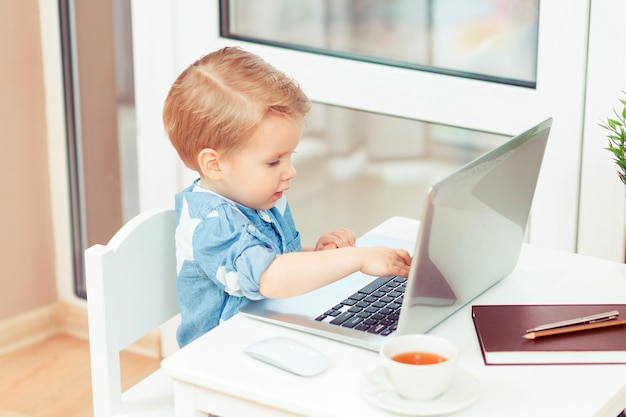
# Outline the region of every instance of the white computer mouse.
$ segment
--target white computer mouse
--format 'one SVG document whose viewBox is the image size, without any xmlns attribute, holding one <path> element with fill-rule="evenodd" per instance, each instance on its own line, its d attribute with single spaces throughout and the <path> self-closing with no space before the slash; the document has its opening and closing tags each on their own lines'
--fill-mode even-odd
<svg viewBox="0 0 626 417">
<path fill-rule="evenodd" d="M 282 369 L 301 376 L 311 376 L 316 375 L 324 371 L 328 366 L 328 360 L 321 352 L 298 340 L 286 337 L 272 337 L 252 344 L 245 348 L 244 352 L 252 357 Z"/>
</svg>

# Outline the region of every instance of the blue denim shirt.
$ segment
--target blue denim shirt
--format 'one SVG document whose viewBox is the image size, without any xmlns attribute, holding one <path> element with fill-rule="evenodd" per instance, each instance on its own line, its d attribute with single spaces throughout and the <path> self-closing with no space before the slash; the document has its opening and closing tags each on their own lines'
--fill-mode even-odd
<svg viewBox="0 0 626 417">
<path fill-rule="evenodd" d="M 287 200 L 283 196 L 271 210 L 253 210 L 199 187 L 196 182 L 176 195 L 175 204 L 177 224 L 176 232 L 177 282 L 179 306 L 183 321 L 177 330 L 177 340 L 181 347 L 215 327 L 222 321 L 232 317 L 240 307 L 249 301 L 264 298 L 259 292 L 259 278 L 276 256 L 284 253 L 302 251 L 299 233 L 296 229 Z"/>
</svg>

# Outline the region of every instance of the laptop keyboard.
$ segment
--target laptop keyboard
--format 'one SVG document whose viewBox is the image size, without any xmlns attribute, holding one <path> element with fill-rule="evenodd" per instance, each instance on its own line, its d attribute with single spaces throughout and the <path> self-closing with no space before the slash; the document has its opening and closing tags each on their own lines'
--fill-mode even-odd
<svg viewBox="0 0 626 417">
<path fill-rule="evenodd" d="M 353 294 L 337 305 L 318 316 L 315 320 L 327 322 L 336 325 L 386 336 L 396 330 L 401 307 L 406 285 L 406 279 L 401 277 L 379 277 Z"/>
</svg>

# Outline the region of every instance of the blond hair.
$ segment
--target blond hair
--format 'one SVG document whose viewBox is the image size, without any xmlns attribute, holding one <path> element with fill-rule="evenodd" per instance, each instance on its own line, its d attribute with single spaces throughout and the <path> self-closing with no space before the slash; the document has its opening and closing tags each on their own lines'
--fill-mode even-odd
<svg viewBox="0 0 626 417">
<path fill-rule="evenodd" d="M 199 171 L 197 156 L 202 149 L 211 148 L 226 154 L 231 152 L 245 143 L 267 114 L 276 114 L 291 118 L 304 118 L 311 105 L 309 100 L 295 81 L 273 67 L 256 55 L 235 47 L 226 47 L 202 57 L 182 72 L 173 84 L 164 103 L 163 120 L 166 133 L 184 164 L 191 169 Z"/>
</svg>

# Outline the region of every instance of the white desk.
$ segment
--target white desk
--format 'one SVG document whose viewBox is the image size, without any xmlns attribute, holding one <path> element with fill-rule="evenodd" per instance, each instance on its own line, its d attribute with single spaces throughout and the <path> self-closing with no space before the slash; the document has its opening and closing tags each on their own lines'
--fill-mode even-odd
<svg viewBox="0 0 626 417">
<path fill-rule="evenodd" d="M 378 362 L 376 353 L 323 338 L 265 323 L 241 316 L 236 316 L 164 360 L 161 368 L 175 379 L 176 417 L 197 417 L 208 412 L 222 416 L 277 416 L 288 415 L 317 416 L 396 416 L 373 406 L 360 397 L 357 387 L 366 369 Z M 626 407 L 626 365 L 528 366 L 484 366 L 471 318 L 468 304 L 429 333 L 445 336 L 457 344 L 461 350 L 460 366 L 471 373 L 479 380 L 481 395 L 474 405 L 454 414 L 460 417 L 496 417 L 539 415 L 614 417 Z M 626 265 L 532 246 L 525 244 L 517 269 L 509 276 L 470 304 L 591 303 L 626 303 Z M 298 377 L 246 356 L 242 351 L 245 346 L 262 339 L 279 335 L 297 338 L 327 354 L 331 362 L 329 369 L 320 375 L 309 378 Z M 393 218 L 369 232 L 410 239 L 414 237 L 419 222 L 402 218 Z"/>
</svg>

